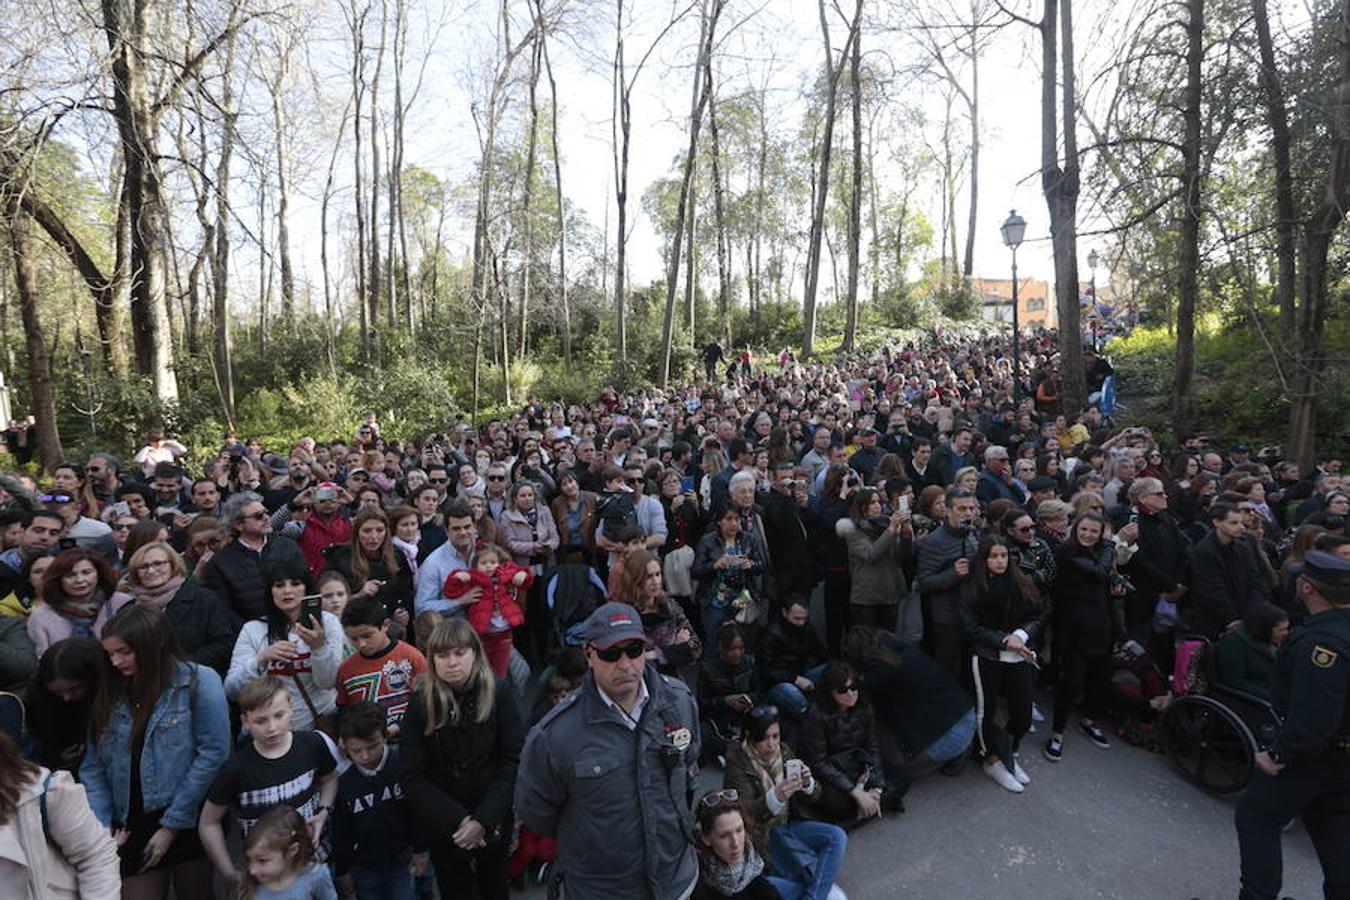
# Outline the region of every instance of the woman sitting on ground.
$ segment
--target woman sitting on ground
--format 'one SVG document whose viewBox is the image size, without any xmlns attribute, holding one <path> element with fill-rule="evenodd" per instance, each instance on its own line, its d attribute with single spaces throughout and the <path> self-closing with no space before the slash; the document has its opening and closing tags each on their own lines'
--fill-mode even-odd
<svg viewBox="0 0 1350 900">
<path fill-rule="evenodd" d="M 800 742 L 802 757 L 822 784 L 822 795 L 815 808 L 821 817 L 841 825 L 877 816 L 882 809 L 889 811 L 903 809 L 900 795 L 893 791 L 887 795 L 875 719 L 869 704 L 862 701 L 860 680 L 848 662 L 828 663 L 801 727 Z"/>
<path fill-rule="evenodd" d="M 809 768 L 781 741 L 781 729 L 777 707 L 757 706 L 746 716 L 744 741 L 728 746 L 724 786 L 735 790 L 749 821 L 752 832 L 762 834 L 755 849 L 767 858 L 775 873 L 794 883 L 797 891 L 792 894 L 805 900 L 826 900 L 832 895 L 834 879 L 842 863 L 847 840 L 844 831 L 835 825 L 809 819 L 805 803 L 820 799 L 822 787 Z"/>
<path fill-rule="evenodd" d="M 750 837 L 748 824 L 735 789 L 712 790 L 700 800 L 697 812 L 699 847 L 700 877 L 693 894 L 694 900 L 775 900 L 796 894 L 796 887 L 786 880 L 766 873 L 765 861 L 757 851 Z"/>
</svg>

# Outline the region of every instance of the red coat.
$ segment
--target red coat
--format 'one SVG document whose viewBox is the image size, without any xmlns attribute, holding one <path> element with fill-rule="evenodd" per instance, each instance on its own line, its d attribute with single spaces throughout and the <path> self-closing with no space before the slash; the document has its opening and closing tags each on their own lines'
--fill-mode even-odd
<svg viewBox="0 0 1350 900">
<path fill-rule="evenodd" d="M 456 600 L 474 586 L 483 589 L 478 601 L 465 606 L 467 620 L 479 635 L 489 633 L 493 611 L 498 608 L 511 627 L 518 627 L 524 623 L 524 613 L 516 599 L 518 592 L 528 590 L 535 578 L 530 570 L 512 563 L 502 563 L 492 578 L 476 570 L 468 570 L 471 579 L 465 583 L 454 577 L 457 572 L 466 570 L 454 570 L 447 578 L 443 591 L 445 597 Z M 518 572 L 524 572 L 526 577 L 522 585 L 518 589 L 510 582 Z"/>
<path fill-rule="evenodd" d="M 297 542 L 304 555 L 312 576 L 317 577 L 328 563 L 323 551 L 332 546 L 350 544 L 352 536 L 352 522 L 339 510 L 330 520 L 325 520 L 313 514 L 306 520 L 304 529 Z"/>
</svg>

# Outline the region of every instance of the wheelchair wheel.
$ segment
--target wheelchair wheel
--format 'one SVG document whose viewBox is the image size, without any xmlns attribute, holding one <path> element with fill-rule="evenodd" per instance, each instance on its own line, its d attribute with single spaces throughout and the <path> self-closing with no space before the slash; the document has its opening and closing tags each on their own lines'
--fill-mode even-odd
<svg viewBox="0 0 1350 900">
<path fill-rule="evenodd" d="M 1221 795 L 1239 792 L 1246 787 L 1253 773 L 1256 742 L 1249 728 L 1231 709 L 1207 696 L 1191 695 L 1177 699 L 1165 711 L 1160 722 L 1161 739 L 1167 754 L 1176 768 L 1187 781 L 1207 791 Z"/>
</svg>

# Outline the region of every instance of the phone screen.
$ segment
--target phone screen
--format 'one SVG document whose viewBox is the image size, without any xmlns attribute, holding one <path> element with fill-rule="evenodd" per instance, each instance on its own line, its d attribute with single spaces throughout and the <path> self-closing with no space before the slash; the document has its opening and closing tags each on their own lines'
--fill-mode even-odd
<svg viewBox="0 0 1350 900">
<path fill-rule="evenodd" d="M 683 476 L 680 483 L 682 493 L 691 493 L 694 489 L 694 480 L 693 476 Z"/>
<path fill-rule="evenodd" d="M 302 600 L 300 620 L 312 628 L 318 626 L 321 622 L 321 595 L 307 595 Z"/>
</svg>

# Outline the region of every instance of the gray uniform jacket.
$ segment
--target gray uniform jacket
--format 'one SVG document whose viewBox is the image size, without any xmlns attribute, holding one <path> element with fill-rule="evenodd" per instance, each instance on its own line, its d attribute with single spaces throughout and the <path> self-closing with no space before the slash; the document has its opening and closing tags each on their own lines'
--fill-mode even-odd
<svg viewBox="0 0 1350 900">
<path fill-rule="evenodd" d="M 634 731 L 625 726 L 620 713 L 604 704 L 589 671 L 578 690 L 551 711 L 529 734 L 524 746 L 515 789 L 515 812 L 528 827 L 542 835 L 556 837 L 566 900 L 612 900 L 619 897 L 676 900 L 687 895 L 697 876 L 689 793 L 700 750 L 698 712 L 694 698 L 684 683 L 660 675 L 649 665 L 644 676 L 650 696 Z"/>
</svg>

